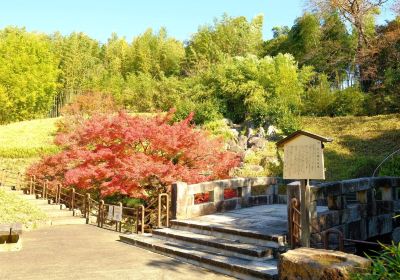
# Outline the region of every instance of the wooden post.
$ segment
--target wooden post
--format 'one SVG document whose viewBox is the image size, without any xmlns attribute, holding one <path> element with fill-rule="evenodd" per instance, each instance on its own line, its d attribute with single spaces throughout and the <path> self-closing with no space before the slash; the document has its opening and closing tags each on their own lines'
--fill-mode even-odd
<svg viewBox="0 0 400 280">
<path fill-rule="evenodd" d="M 75 216 L 75 208 L 74 210 L 75 206 L 75 190 L 73 187 L 71 190 L 71 197 L 70 206 L 70 210 L 74 211 L 73 212 L 73 216 Z"/>
<path fill-rule="evenodd" d="M 310 202 L 310 190 L 309 181 L 308 179 L 306 180 L 300 180 L 300 196 L 301 228 L 301 246 L 304 247 L 310 247 L 310 208 L 309 210 Z"/>
<path fill-rule="evenodd" d="M 85 204 L 85 210 L 86 224 L 89 224 L 90 213 L 91 209 L 90 194 L 91 193 L 87 193 L 86 195 Z"/>
<path fill-rule="evenodd" d="M 103 210 L 104 204 L 104 200 L 100 200 L 99 203 L 98 208 L 98 212 L 97 221 L 98 227 L 102 227 Z"/>
</svg>

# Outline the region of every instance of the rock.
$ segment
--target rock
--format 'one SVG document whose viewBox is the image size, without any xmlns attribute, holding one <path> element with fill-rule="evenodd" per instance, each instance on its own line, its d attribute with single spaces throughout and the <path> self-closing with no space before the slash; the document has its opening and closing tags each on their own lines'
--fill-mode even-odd
<svg viewBox="0 0 400 280">
<path fill-rule="evenodd" d="M 279 280 L 305 279 L 316 280 L 322 279 L 337 280 L 345 280 L 350 279 L 351 273 L 360 272 L 366 269 L 371 265 L 371 261 L 362 257 L 337 251 L 309 248 L 297 248 L 299 249 L 292 250 L 280 255 L 280 260 L 278 268 L 279 272 Z"/>
<path fill-rule="evenodd" d="M 227 118 L 224 118 L 222 119 L 225 124 L 230 127 L 234 125 L 233 121 Z"/>
<path fill-rule="evenodd" d="M 239 131 L 236 129 L 229 129 L 230 132 L 235 140 L 238 140 L 239 135 Z"/>
<path fill-rule="evenodd" d="M 255 149 L 263 149 L 265 146 L 267 142 L 267 140 L 263 138 L 259 137 L 253 137 L 249 139 L 248 142 L 247 146 L 250 148 Z"/>
<path fill-rule="evenodd" d="M 264 171 L 264 168 L 262 166 L 250 164 L 247 164 L 246 166 L 246 170 L 247 169 L 255 173 L 259 173 Z"/>
<path fill-rule="evenodd" d="M 267 129 L 266 136 L 270 139 L 274 139 L 276 137 L 277 133 L 277 128 L 275 126 L 271 125 L 270 126 L 269 125 Z"/>
<path fill-rule="evenodd" d="M 238 145 L 244 150 L 248 149 L 247 148 L 247 144 L 248 138 L 246 136 L 242 135 L 240 135 L 238 139 Z"/>
<path fill-rule="evenodd" d="M 261 138 L 265 138 L 266 134 L 264 128 L 262 127 L 260 127 L 256 135 L 256 136 Z"/>
</svg>

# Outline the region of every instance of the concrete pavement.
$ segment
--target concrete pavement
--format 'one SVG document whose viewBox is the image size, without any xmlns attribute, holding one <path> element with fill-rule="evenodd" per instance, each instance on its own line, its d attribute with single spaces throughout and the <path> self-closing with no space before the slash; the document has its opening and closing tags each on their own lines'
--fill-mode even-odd
<svg viewBox="0 0 400 280">
<path fill-rule="evenodd" d="M 151 279 L 174 280 L 193 279 L 212 280 L 216 279 L 223 280 L 233 278 L 218 274 L 163 256 L 117 241 L 119 237 L 118 233 L 88 225 L 66 225 L 62 226 L 47 227 L 31 232 L 26 232 L 22 235 L 23 249 L 18 252 L 6 252 L 0 253 L 0 279 L 38 279 L 75 279 Z"/>
</svg>

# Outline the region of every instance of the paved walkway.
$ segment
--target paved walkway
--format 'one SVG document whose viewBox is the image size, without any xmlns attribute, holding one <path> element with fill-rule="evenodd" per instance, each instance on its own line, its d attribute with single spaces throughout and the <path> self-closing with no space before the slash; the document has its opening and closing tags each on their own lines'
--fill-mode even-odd
<svg viewBox="0 0 400 280">
<path fill-rule="evenodd" d="M 220 226 L 226 228 L 232 228 L 253 231 L 262 234 L 270 234 L 283 235 L 287 234 L 287 208 L 286 204 L 271 204 L 239 209 L 227 212 L 201 216 L 187 220 L 194 222 L 212 226 Z M 327 207 L 322 206 L 318 206 L 316 211 L 322 212 L 327 210 Z"/>
<path fill-rule="evenodd" d="M 18 252 L 8 252 L 0 253 L 0 279 L 27 279 L 31 280 L 56 279 L 111 279 L 115 280 L 124 279 L 161 279 L 182 280 L 186 279 L 219 280 L 227 280 L 231 278 L 166 257 L 117 241 L 119 237 L 117 233 L 89 225 L 69 225 L 44 228 L 23 234 L 23 249 Z"/>
</svg>

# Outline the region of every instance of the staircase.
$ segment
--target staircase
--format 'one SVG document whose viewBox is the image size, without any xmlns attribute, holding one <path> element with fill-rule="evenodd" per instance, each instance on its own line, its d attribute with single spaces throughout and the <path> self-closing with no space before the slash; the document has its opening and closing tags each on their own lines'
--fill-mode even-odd
<svg viewBox="0 0 400 280">
<path fill-rule="evenodd" d="M 77 216 L 73 216 L 73 212 L 68 210 L 65 205 L 61 204 L 53 204 L 49 199 L 43 199 L 32 194 L 26 194 L 21 190 L 13 190 L 13 187 L 3 186 L 2 185 L 2 189 L 7 192 L 12 193 L 16 195 L 39 208 L 47 215 L 47 220 L 43 225 L 62 225 L 81 224 L 85 224 L 86 220 L 81 217 Z"/>
<path fill-rule="evenodd" d="M 171 228 L 165 228 L 153 230 L 151 234 L 145 234 L 141 235 L 133 234 L 120 236 L 121 241 L 164 255 L 214 271 L 241 279 L 278 279 L 277 263 L 280 253 L 286 252 L 285 242 L 287 238 L 283 235 L 259 233 L 255 231 L 212 225 L 200 221 L 190 220 L 173 220 L 171 223 Z"/>
</svg>

